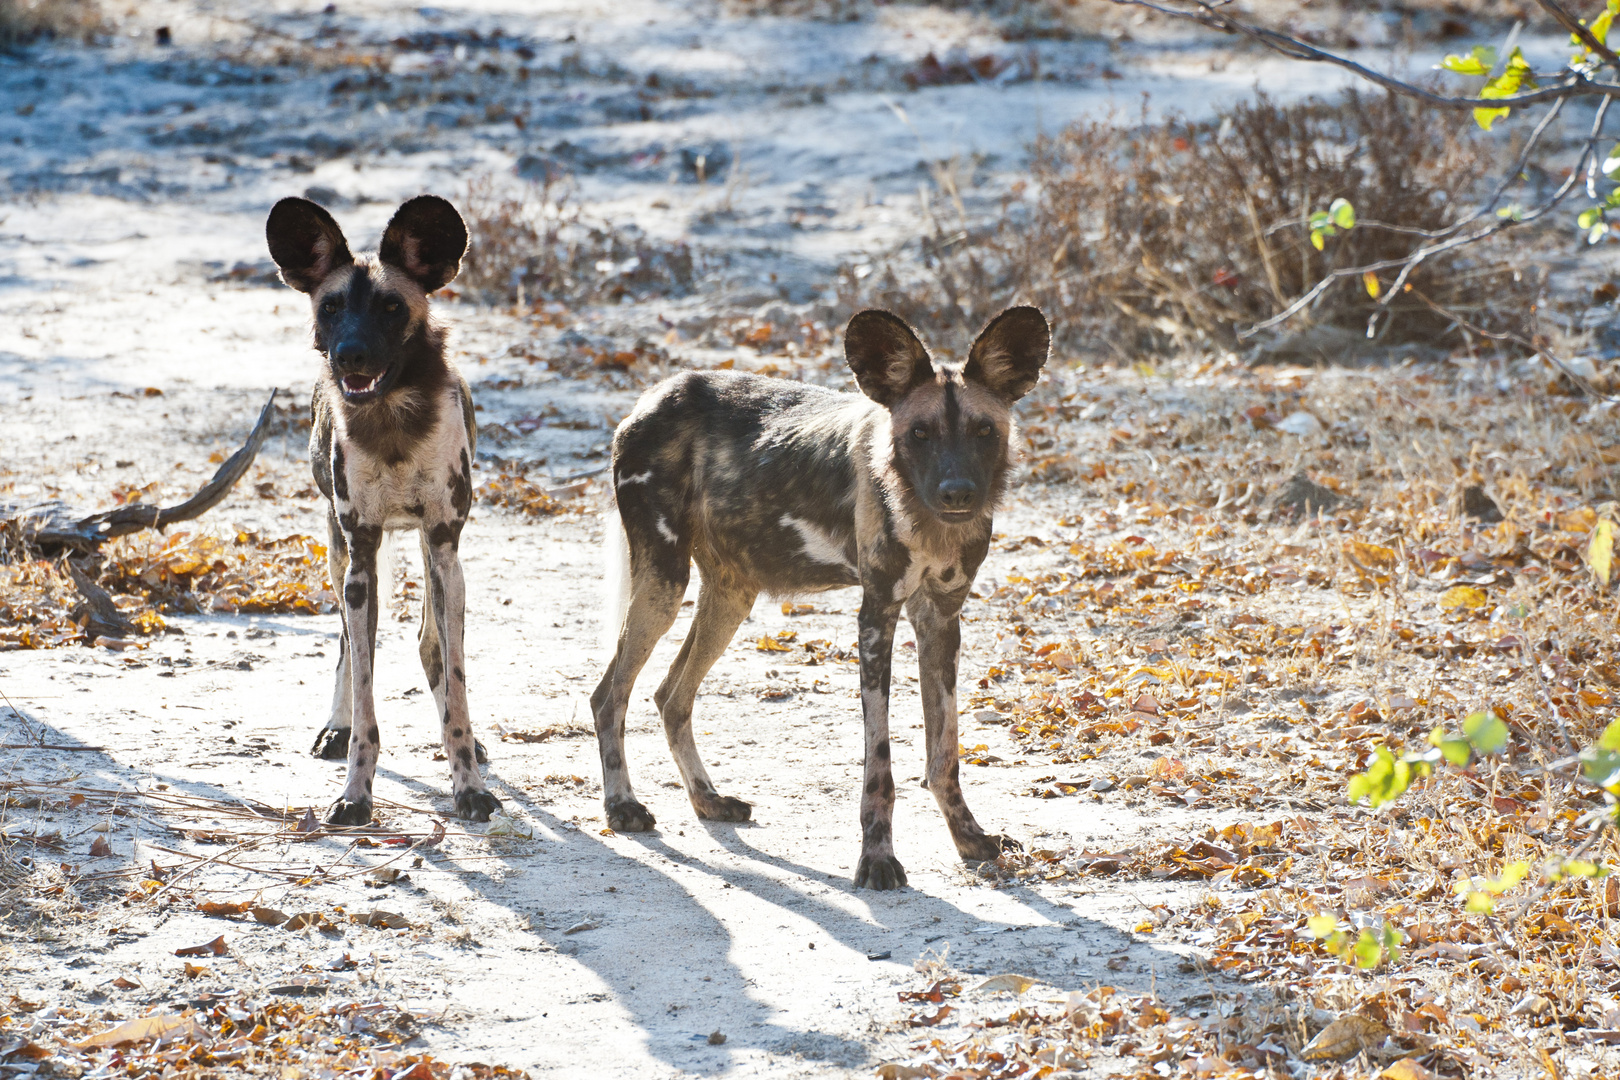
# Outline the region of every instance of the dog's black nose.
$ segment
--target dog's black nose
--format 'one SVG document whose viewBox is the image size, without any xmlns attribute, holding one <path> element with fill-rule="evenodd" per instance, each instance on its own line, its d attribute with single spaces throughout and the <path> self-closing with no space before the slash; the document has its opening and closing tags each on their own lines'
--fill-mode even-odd
<svg viewBox="0 0 1620 1080">
<path fill-rule="evenodd" d="M 341 367 L 347 368 L 359 366 L 365 361 L 365 354 L 363 346 L 356 342 L 340 342 L 332 350 L 330 355 L 334 363 Z"/>
<path fill-rule="evenodd" d="M 949 479 L 941 482 L 937 489 L 937 497 L 943 509 L 954 511 L 970 509 L 976 496 L 976 486 L 972 481 L 963 479 Z"/>
</svg>

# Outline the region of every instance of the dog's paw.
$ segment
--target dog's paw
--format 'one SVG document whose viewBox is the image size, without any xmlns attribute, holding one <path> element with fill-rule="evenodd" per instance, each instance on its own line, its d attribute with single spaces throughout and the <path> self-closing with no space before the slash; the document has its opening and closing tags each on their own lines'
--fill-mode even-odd
<svg viewBox="0 0 1620 1080">
<path fill-rule="evenodd" d="M 368 798 L 357 800 L 339 798 L 329 809 L 324 819 L 326 825 L 340 827 L 357 827 L 370 825 L 372 816 L 372 801 Z"/>
<path fill-rule="evenodd" d="M 500 811 L 502 807 L 500 800 L 488 791 L 481 789 L 466 789 L 455 794 L 455 807 L 457 815 L 464 819 L 477 822 L 488 822 L 492 814 Z"/>
<path fill-rule="evenodd" d="M 633 797 L 605 803 L 605 814 L 608 827 L 616 832 L 644 832 L 652 830 L 656 823 L 655 816 Z"/>
<path fill-rule="evenodd" d="M 478 764 L 483 765 L 488 763 L 488 756 L 485 745 L 475 739 L 474 746 L 475 759 Z"/>
<path fill-rule="evenodd" d="M 895 890 L 907 885 L 907 877 L 903 867 L 896 857 L 891 854 L 878 856 L 863 855 L 860 860 L 854 880 L 855 888 L 869 888 L 880 891 Z"/>
<path fill-rule="evenodd" d="M 318 733 L 311 750 L 311 755 L 324 760 L 347 761 L 351 728 L 341 728 L 323 727 Z"/>
<path fill-rule="evenodd" d="M 723 796 L 716 794 L 699 801 L 694 799 L 694 807 L 699 817 L 705 820 L 735 822 L 748 822 L 751 818 L 752 807 L 750 803 L 736 798 Z"/>
<path fill-rule="evenodd" d="M 1016 852 L 1024 850 L 1022 844 L 1008 836 L 997 834 L 982 834 L 967 838 L 958 844 L 959 855 L 964 863 L 972 864 L 993 861 L 1005 852 Z"/>
</svg>

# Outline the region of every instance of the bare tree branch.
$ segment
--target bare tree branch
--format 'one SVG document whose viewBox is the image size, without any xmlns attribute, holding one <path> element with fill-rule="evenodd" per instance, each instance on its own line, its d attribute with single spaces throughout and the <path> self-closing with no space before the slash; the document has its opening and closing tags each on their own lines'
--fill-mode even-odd
<svg viewBox="0 0 1620 1080">
<path fill-rule="evenodd" d="M 1620 67 L 1620 56 L 1610 49 L 1593 35 L 1589 28 L 1567 11 L 1558 0 L 1538 0 L 1539 5 L 1550 14 L 1588 49 L 1602 57 L 1608 64 Z"/>
<path fill-rule="evenodd" d="M 1613 98 L 1620 95 L 1620 83 L 1592 80 L 1579 71 L 1565 71 L 1555 83 L 1532 90 L 1497 98 L 1442 94 L 1380 72 L 1281 32 L 1247 23 L 1206 2 L 1186 0 L 1193 8 L 1177 7 L 1151 0 L 1110 0 L 1120 6 L 1134 6 L 1244 37 L 1286 57 L 1300 61 L 1326 63 L 1343 68 L 1374 84 L 1437 107 L 1453 109 L 1495 108 L 1513 108 L 1542 102 L 1581 97 Z M 1538 0 L 1544 7 L 1551 0 Z"/>
</svg>

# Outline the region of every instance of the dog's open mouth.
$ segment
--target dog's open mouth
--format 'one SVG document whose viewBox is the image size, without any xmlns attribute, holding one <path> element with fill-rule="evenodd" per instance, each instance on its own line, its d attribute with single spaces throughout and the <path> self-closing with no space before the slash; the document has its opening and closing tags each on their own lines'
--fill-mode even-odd
<svg viewBox="0 0 1620 1080">
<path fill-rule="evenodd" d="M 943 520 L 950 523 L 959 523 L 967 521 L 973 518 L 976 513 L 972 510 L 943 510 L 938 512 L 938 516 Z"/>
<path fill-rule="evenodd" d="M 377 392 L 386 374 L 386 370 L 372 374 L 349 374 L 342 377 L 340 384 L 344 397 L 352 401 L 368 398 Z"/>
</svg>

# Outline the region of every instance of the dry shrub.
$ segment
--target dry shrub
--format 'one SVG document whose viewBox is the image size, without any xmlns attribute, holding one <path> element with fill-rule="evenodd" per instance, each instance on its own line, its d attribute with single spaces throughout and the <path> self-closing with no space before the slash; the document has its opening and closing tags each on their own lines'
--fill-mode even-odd
<svg viewBox="0 0 1620 1080">
<path fill-rule="evenodd" d="M 100 4 L 94 0 L 0 0 L 0 49 L 26 45 L 42 39 L 56 38 L 87 40 L 107 29 Z"/>
<path fill-rule="evenodd" d="M 1082 122 L 1034 146 L 1031 187 L 1010 193 L 994 221 L 980 227 L 949 228 L 939 221 L 922 241 L 921 270 L 844 268 L 839 281 L 845 306 L 883 305 L 934 331 L 970 331 L 1015 298 L 1039 304 L 1054 318 L 1061 345 L 1075 352 L 1123 359 L 1195 346 L 1233 348 L 1238 328 L 1273 316 L 1332 270 L 1402 256 L 1417 244 L 1410 230 L 1442 229 L 1470 207 L 1473 186 L 1492 169 L 1492 149 L 1452 114 L 1422 109 L 1401 98 L 1350 94 L 1338 101 L 1279 106 L 1263 96 L 1198 123 L 1179 116 L 1126 131 L 1106 122 Z M 1489 328 L 1524 329 L 1536 286 L 1497 250 L 1465 249 L 1426 261 L 1409 279 L 1415 290 Z M 1376 306 L 1358 277 L 1331 286 L 1309 314 L 1315 322 L 1361 333 Z M 1380 342 L 1437 338 L 1449 325 L 1411 294 L 1402 294 L 1377 323 Z M 1361 223 L 1314 251 L 1304 219 L 1341 197 L 1353 203 Z"/>
<path fill-rule="evenodd" d="M 469 232 L 469 248 L 457 285 L 481 302 L 520 305 L 543 300 L 575 302 L 638 300 L 656 296 L 682 295 L 693 286 L 698 268 L 694 253 L 682 242 L 660 247 L 635 228 L 590 220 L 575 199 L 575 189 L 568 179 L 549 176 L 513 194 L 500 190 L 490 177 L 470 182 L 462 205 Z"/>
</svg>

